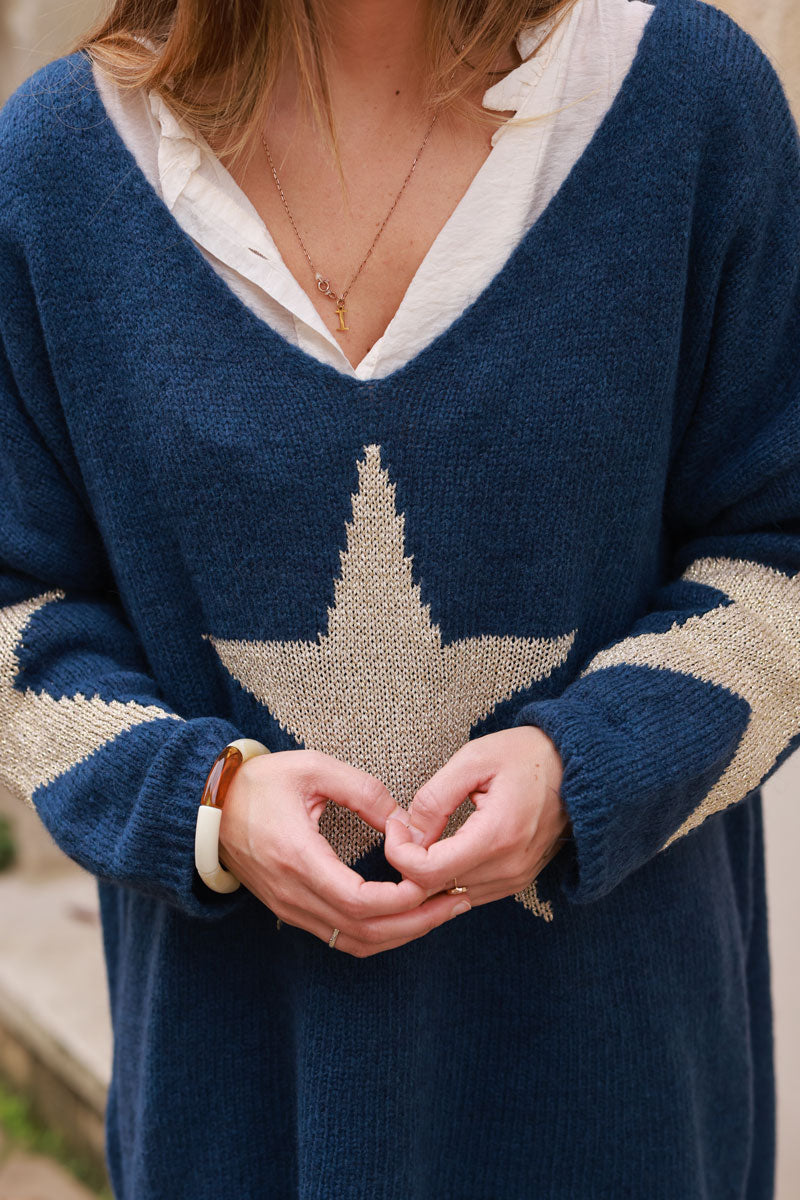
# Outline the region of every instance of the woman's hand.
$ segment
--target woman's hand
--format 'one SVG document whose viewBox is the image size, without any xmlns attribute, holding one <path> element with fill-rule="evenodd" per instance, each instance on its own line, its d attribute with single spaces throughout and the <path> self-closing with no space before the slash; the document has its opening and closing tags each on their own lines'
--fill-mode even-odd
<svg viewBox="0 0 800 1200">
<path fill-rule="evenodd" d="M 516 894 L 532 882 L 547 862 L 557 854 L 569 831 L 569 818 L 559 796 L 563 768 L 558 751 L 549 737 L 538 727 L 529 725 L 506 729 L 467 741 L 416 793 L 407 814 L 399 811 L 387 815 L 384 852 L 388 861 L 408 879 L 432 894 L 453 885 L 466 886 L 473 906 Z M 476 808 L 454 835 L 438 841 L 448 818 L 468 796 Z"/>
<path fill-rule="evenodd" d="M 423 935 L 450 918 L 464 897 L 436 896 L 429 899 L 427 890 L 408 879 L 395 883 L 365 880 L 342 862 L 317 827 L 328 799 L 357 813 L 375 829 L 384 833 L 386 819 L 397 807 L 388 790 L 375 777 L 322 752 L 297 749 L 249 758 L 237 769 L 227 793 L 220 826 L 220 862 L 285 923 L 301 927 L 327 942 L 335 926 L 341 930 L 334 947 L 361 958 L 399 946 Z"/>
</svg>

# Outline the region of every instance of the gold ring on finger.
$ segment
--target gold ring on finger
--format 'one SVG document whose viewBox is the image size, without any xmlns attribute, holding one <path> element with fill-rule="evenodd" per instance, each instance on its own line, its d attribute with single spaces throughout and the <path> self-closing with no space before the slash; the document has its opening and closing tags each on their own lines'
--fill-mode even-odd
<svg viewBox="0 0 800 1200">
<path fill-rule="evenodd" d="M 468 892 L 468 886 L 459 886 L 454 876 L 454 886 L 451 888 L 445 889 L 447 894 L 454 895 L 462 894 Z"/>
<path fill-rule="evenodd" d="M 334 928 L 330 938 L 328 942 L 329 947 L 334 948 L 337 939 L 340 932 L 339 928 Z"/>
</svg>

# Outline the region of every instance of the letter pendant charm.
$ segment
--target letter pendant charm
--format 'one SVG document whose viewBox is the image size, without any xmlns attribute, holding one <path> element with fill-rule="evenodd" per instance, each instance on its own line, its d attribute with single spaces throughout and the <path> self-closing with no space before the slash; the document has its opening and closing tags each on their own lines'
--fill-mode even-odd
<svg viewBox="0 0 800 1200">
<path fill-rule="evenodd" d="M 350 327 L 345 324 L 345 306 L 343 300 L 337 301 L 336 313 L 339 318 L 339 327 L 335 330 L 338 332 L 348 331 Z"/>
</svg>

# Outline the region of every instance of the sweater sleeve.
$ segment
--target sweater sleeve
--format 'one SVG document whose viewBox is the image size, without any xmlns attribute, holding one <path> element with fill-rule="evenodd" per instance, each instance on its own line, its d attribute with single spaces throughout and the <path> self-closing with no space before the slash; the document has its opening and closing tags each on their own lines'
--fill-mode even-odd
<svg viewBox="0 0 800 1200">
<path fill-rule="evenodd" d="M 800 743 L 800 144 L 796 125 L 773 67 L 762 57 L 761 75 L 747 82 L 767 86 L 752 99 L 750 136 L 740 138 L 746 157 L 741 196 L 720 240 L 719 269 L 706 260 L 696 272 L 717 281 L 711 295 L 702 297 L 709 331 L 688 417 L 675 440 L 662 508 L 669 566 L 640 616 L 620 639 L 596 649 L 561 695 L 527 703 L 515 715 L 514 724 L 536 724 L 555 742 L 564 764 L 562 795 L 572 822 L 573 840 L 561 856 L 563 891 L 575 903 L 599 899 L 657 854 L 752 795 Z M 706 226 L 721 225 L 720 213 L 705 213 Z"/>
<path fill-rule="evenodd" d="M 205 776 L 220 747 L 243 733 L 227 720 L 212 715 L 187 719 L 170 707 L 148 671 L 145 653 L 116 596 L 113 577 L 74 462 L 44 337 L 36 322 L 36 306 L 27 298 L 24 271 L 13 271 L 8 256 L 0 265 L 0 551 L 0 784 L 34 807 L 60 849 L 100 879 L 131 887 L 198 917 L 219 917 L 244 903 L 245 888 L 224 897 L 206 888 L 194 869 L 194 825 Z"/>
</svg>

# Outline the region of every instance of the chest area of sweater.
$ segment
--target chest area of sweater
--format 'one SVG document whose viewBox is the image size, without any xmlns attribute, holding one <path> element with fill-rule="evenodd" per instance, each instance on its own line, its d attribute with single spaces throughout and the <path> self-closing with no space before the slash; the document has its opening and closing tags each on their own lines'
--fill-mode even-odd
<svg viewBox="0 0 800 1200">
<path fill-rule="evenodd" d="M 663 359 L 636 360 L 599 325 L 552 330 L 549 351 L 529 312 L 520 314 L 525 327 L 502 353 L 503 333 L 451 355 L 367 388 L 344 387 L 330 377 L 280 371 L 268 356 L 223 362 L 206 354 L 192 360 L 177 343 L 156 382 L 125 369 L 98 382 L 106 400 L 77 430 L 92 501 L 119 577 L 147 612 L 174 612 L 183 653 L 187 642 L 225 664 L 224 682 L 242 686 L 288 726 L 297 729 L 297 679 L 305 679 L 302 702 L 321 712 L 320 679 L 353 711 L 357 693 L 376 712 L 391 698 L 396 718 L 409 725 L 420 702 L 434 720 L 437 694 L 463 692 L 481 720 L 520 688 L 552 685 L 558 668 L 587 648 L 603 627 L 626 621 L 657 561 L 660 508 L 670 443 L 671 414 Z M 402 673 L 414 675 L 416 686 L 396 687 Z"/>
<path fill-rule="evenodd" d="M 382 463 L 424 527 L 441 532 L 450 524 L 489 546 L 507 548 L 503 533 L 517 520 L 539 521 L 558 506 L 565 527 L 597 504 L 631 502 L 663 469 L 669 448 L 684 279 L 672 267 L 679 249 L 680 226 L 667 226 L 644 245 L 634 219 L 610 249 L 600 246 L 609 221 L 596 214 L 573 232 L 538 244 L 526 240 L 488 287 L 449 329 L 399 371 L 368 383 L 343 376 L 289 345 L 240 303 L 197 252 L 189 258 L 185 275 L 170 280 L 100 263 L 81 280 L 78 309 L 84 318 L 68 335 L 84 371 L 68 414 L 93 501 L 111 517 L 116 497 L 127 504 L 132 486 L 183 519 L 232 534 L 243 514 L 249 514 L 257 537 L 268 536 L 264 521 L 313 536 L 346 509 L 364 447 L 378 445 Z"/>
<path fill-rule="evenodd" d="M 657 527 L 671 441 L 680 281 L 652 270 L 650 254 L 634 235 L 621 239 L 615 257 L 596 250 L 598 232 L 589 225 L 537 260 L 524 249 L 454 326 L 400 371 L 369 384 L 341 377 L 285 343 L 230 296 L 198 254 L 179 289 L 184 305 L 147 306 L 139 273 L 131 274 L 129 304 L 120 304 L 100 268 L 86 288 L 98 311 L 87 378 L 70 418 L 91 501 L 121 574 L 127 574 L 143 551 L 167 573 L 179 568 L 201 593 L 208 621 L 232 635 L 254 620 L 280 637 L 319 630 L 349 539 L 372 547 L 372 560 L 390 572 L 412 558 L 423 604 L 433 600 L 453 637 L 471 635 L 484 614 L 510 632 L 527 626 L 533 594 L 541 622 L 556 624 L 629 539 L 650 538 Z"/>
<path fill-rule="evenodd" d="M 100 267 L 86 296 L 97 306 L 88 377 L 68 414 L 90 499 L 128 604 L 149 632 L 152 656 L 193 657 L 221 681 L 223 703 L 254 736 L 270 737 L 269 719 L 277 722 L 276 735 L 314 743 L 309 728 L 327 711 L 326 736 L 349 729 L 348 713 L 362 730 L 388 710 L 399 728 L 442 727 L 438 696 L 461 696 L 471 712 L 453 726 L 463 736 L 529 688 L 552 689 L 597 640 L 629 620 L 658 561 L 660 510 L 671 440 L 678 304 L 661 276 L 659 297 L 641 284 L 653 274 L 647 251 L 633 235 L 616 256 L 591 251 L 598 231 L 584 227 L 556 254 L 520 257 L 450 330 L 400 372 L 366 385 L 339 377 L 285 344 L 230 302 L 199 257 L 187 278 L 170 282 L 184 302 L 148 312 L 139 272 L 131 273 L 128 304 L 115 297 Z M 396 729 L 364 743 L 387 748 L 396 742 Z"/>
<path fill-rule="evenodd" d="M 494 326 L 467 317 L 459 341 L 434 347 L 408 370 L 364 388 L 346 384 L 292 355 L 265 352 L 273 343 L 198 338 L 192 329 L 161 331 L 157 355 L 137 374 L 126 342 L 94 381 L 92 410 L 75 410 L 73 426 L 91 498 L 122 589 L 168 697 L 185 711 L 220 711 L 273 749 L 316 748 L 379 776 L 401 804 L 471 736 L 504 726 L 525 698 L 557 693 L 594 646 L 630 622 L 658 563 L 660 510 L 671 436 L 670 366 L 663 340 L 632 357 L 622 318 L 579 320 L 566 309 L 547 320 L 523 291 L 516 310 L 505 307 Z M 336 806 L 328 806 L 324 830 L 344 860 L 356 862 L 376 844 L 374 831 Z M 171 690 L 189 674 L 194 682 L 193 708 Z M 543 916 L 534 893 L 526 903 Z"/>
<path fill-rule="evenodd" d="M 455 633 L 467 633 L 477 611 L 487 607 L 508 627 L 520 621 L 520 598 L 546 586 L 546 608 L 556 613 L 575 582 L 573 566 L 593 564 L 640 520 L 652 529 L 666 475 L 672 414 L 657 364 L 631 364 L 623 345 L 608 344 L 598 329 L 583 341 L 574 333 L 539 359 L 526 352 L 515 362 L 489 361 L 480 353 L 458 362 L 432 362 L 431 371 L 357 390 L 276 376 L 267 358 L 243 383 L 241 370 L 216 363 L 184 373 L 172 363 L 155 384 L 129 376 L 103 379 L 93 418 L 76 430 L 90 493 L 109 543 L 124 559 L 141 539 L 154 553 L 174 551 L 201 586 L 233 581 L 249 611 L 268 612 L 276 630 L 316 626 L 322 594 L 313 586 L 321 574 L 333 580 L 350 539 L 371 546 L 388 570 L 392 545 L 402 559 L 410 554 L 450 611 L 447 620 Z"/>
</svg>

